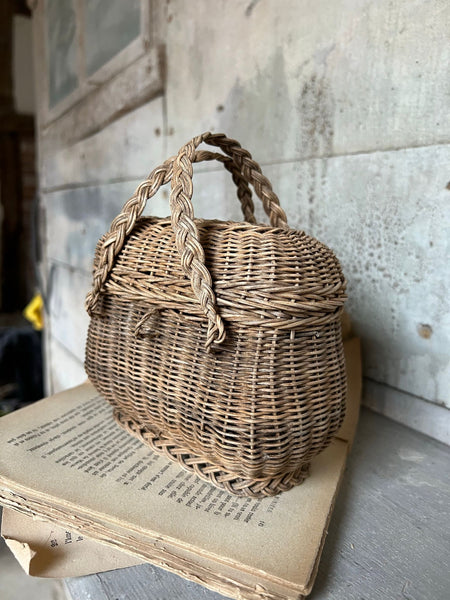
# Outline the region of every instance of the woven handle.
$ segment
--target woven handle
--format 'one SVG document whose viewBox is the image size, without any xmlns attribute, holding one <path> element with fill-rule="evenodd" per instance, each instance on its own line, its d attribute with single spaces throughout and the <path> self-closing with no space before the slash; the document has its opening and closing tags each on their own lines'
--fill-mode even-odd
<svg viewBox="0 0 450 600">
<path fill-rule="evenodd" d="M 228 138 L 223 134 L 212 134 L 208 132 L 194 138 L 182 147 L 175 159 L 170 159 L 151 173 L 148 179 L 139 186 L 134 195 L 124 206 L 122 212 L 115 218 L 105 239 L 94 276 L 93 286 L 86 299 L 86 308 L 90 315 L 96 308 L 101 290 L 112 268 L 115 258 L 122 248 L 126 237 L 131 233 L 137 220 L 141 215 L 148 199 L 154 195 L 162 185 L 172 179 L 172 187 L 170 197 L 172 224 L 183 270 L 190 279 L 193 290 L 208 320 L 206 348 L 210 349 L 212 343 L 220 343 L 226 338 L 223 322 L 217 310 L 211 276 L 205 264 L 204 252 L 199 240 L 198 230 L 194 222 L 194 214 L 191 200 L 193 191 L 193 163 L 199 160 L 208 160 L 218 157 L 232 173 L 239 186 L 243 186 L 243 181 L 252 183 L 257 194 L 262 200 L 265 211 L 269 215 L 272 226 L 287 228 L 286 216 L 268 180 L 262 175 L 260 167 L 252 158 L 249 152 L 243 149 L 237 141 Z M 226 157 L 205 152 L 196 152 L 196 148 L 203 142 L 220 147 L 241 171 L 237 172 Z M 253 207 L 250 195 L 250 202 L 244 210 L 251 211 L 249 218 L 254 222 Z"/>
<path fill-rule="evenodd" d="M 222 154 L 203 150 L 196 152 L 195 158 L 195 162 L 200 162 L 214 160 L 221 162 L 227 170 L 231 173 L 233 181 L 237 188 L 237 195 L 240 202 L 244 220 L 250 223 L 256 224 L 256 220 L 254 212 L 254 206 L 252 198 L 252 193 L 248 183 L 241 173 L 239 168 L 231 158 Z M 172 157 L 172 164 L 176 157 Z M 170 174 L 170 180 L 172 176 L 172 168 Z"/>
</svg>

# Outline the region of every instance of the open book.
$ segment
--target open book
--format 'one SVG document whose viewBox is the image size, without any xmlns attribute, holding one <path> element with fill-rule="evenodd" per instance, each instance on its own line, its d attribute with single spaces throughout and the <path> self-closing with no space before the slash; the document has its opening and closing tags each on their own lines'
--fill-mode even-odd
<svg viewBox="0 0 450 600">
<path fill-rule="evenodd" d="M 74 546 L 85 536 L 172 571 L 231 597 L 277 599 L 297 598 L 311 591 L 337 490 L 357 421 L 361 380 L 358 339 L 345 342 L 349 387 L 349 402 L 346 420 L 329 448 L 312 461 L 310 477 L 302 484 L 276 497 L 259 500 L 235 497 L 204 482 L 153 452 L 120 428 L 112 418 L 112 409 L 89 383 L 48 398 L 0 419 L 0 504 L 27 515 L 33 515 L 68 529 Z"/>
</svg>

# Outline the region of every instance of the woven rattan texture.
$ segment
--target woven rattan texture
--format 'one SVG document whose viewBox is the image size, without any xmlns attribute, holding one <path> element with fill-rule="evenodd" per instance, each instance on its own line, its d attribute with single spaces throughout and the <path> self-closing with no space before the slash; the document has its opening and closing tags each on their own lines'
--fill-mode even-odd
<svg viewBox="0 0 450 600">
<path fill-rule="evenodd" d="M 309 473 L 309 463 L 304 463 L 295 471 L 281 474 L 275 477 L 269 477 L 252 480 L 245 478 L 237 477 L 236 473 L 226 471 L 223 467 L 211 464 L 198 456 L 194 456 L 189 447 L 177 445 L 143 426 L 134 419 L 126 416 L 117 409 L 114 412 L 114 417 L 123 428 L 149 446 L 156 452 L 177 463 L 184 469 L 195 474 L 200 478 L 216 486 L 236 495 L 242 496 L 261 497 L 274 495 L 290 489 L 295 485 L 302 483 Z"/>
<path fill-rule="evenodd" d="M 235 494 L 257 496 L 274 495 L 304 481 L 310 459 L 326 447 L 341 424 L 345 409 L 346 388 L 340 318 L 345 297 L 345 282 L 338 262 L 331 250 L 303 232 L 289 229 L 275 207 L 278 201 L 270 188 L 265 206 L 274 226 L 256 225 L 251 217 L 252 205 L 247 182 L 255 184 L 255 178 L 234 159 L 226 164 L 239 188 L 239 196 L 251 223 L 192 220 L 187 225 L 195 240 L 187 255 L 176 240 L 180 233 L 174 220 L 177 188 L 190 204 L 192 172 L 181 185 L 171 170 L 182 170 L 186 155 L 181 152 L 177 161 L 164 164 L 160 183 L 172 178 L 171 219 L 139 218 L 138 210 L 130 227 L 128 206 L 115 222 L 125 229 L 120 236 L 115 227 L 98 244 L 94 269 L 96 284 L 87 301 L 91 314 L 86 353 L 86 367 L 90 380 L 113 406 L 119 423 L 154 449 L 210 482 Z M 187 170 L 196 156 L 197 137 L 188 152 Z M 156 169 L 146 183 L 149 188 L 154 182 Z M 192 257 L 200 247 L 197 267 Z M 200 274 L 195 282 L 193 272 L 199 265 Z M 189 234 L 182 244 L 190 245 Z"/>
</svg>

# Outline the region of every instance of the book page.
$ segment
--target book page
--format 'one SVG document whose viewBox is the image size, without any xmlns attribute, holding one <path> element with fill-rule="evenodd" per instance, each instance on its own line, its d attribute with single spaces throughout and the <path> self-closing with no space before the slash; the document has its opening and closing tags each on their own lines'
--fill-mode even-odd
<svg viewBox="0 0 450 600">
<path fill-rule="evenodd" d="M 5 508 L 2 514 L 1 531 L 6 543 L 26 573 L 33 576 L 46 577 L 73 577 L 106 571 L 141 564 L 142 560 L 118 550 L 106 547 L 74 531 L 70 531 L 57 525 L 33 518 Z"/>
<path fill-rule="evenodd" d="M 302 586 L 311 576 L 317 554 L 322 544 L 323 531 L 345 460 L 347 444 L 339 439 L 313 461 L 311 475 L 305 483 L 277 497 L 260 500 L 235 497 L 204 482 L 157 455 L 121 429 L 112 418 L 112 409 L 89 384 L 81 386 L 40 402 L 0 420 L 0 484 L 5 488 L 23 486 L 56 503 L 62 503 L 88 515 L 95 513 L 105 520 L 140 534 L 144 533 L 186 549 L 196 548 L 202 553 L 233 565 L 241 565 L 268 574 L 276 580 L 284 580 Z"/>
</svg>

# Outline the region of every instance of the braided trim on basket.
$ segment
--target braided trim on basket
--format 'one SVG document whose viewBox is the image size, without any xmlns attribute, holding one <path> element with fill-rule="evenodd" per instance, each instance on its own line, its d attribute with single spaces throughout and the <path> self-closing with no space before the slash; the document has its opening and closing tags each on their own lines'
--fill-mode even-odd
<svg viewBox="0 0 450 600">
<path fill-rule="evenodd" d="M 240 170 L 246 180 L 252 183 L 258 196 L 262 200 L 266 214 L 269 216 L 271 225 L 275 227 L 288 228 L 286 213 L 281 207 L 277 196 L 273 190 L 270 181 L 264 176 L 258 163 L 252 159 L 251 155 L 246 149 L 242 148 L 238 141 L 227 137 L 221 133 L 213 134 L 208 132 L 198 136 L 200 140 L 212 145 L 220 147 L 228 156 L 232 157 L 234 161 L 240 168 Z"/>
<path fill-rule="evenodd" d="M 240 169 L 239 173 L 235 168 L 233 178 L 239 182 L 238 191 L 243 190 L 243 209 L 245 214 L 254 219 L 252 202 L 249 190 L 243 187 L 245 180 L 252 182 L 258 195 L 261 199 L 273 227 L 288 228 L 285 214 L 269 182 L 262 174 L 259 165 L 253 161 L 249 152 L 243 149 L 237 141 L 228 138 L 223 134 L 212 134 L 208 132 L 194 138 L 182 147 L 177 157 L 168 160 L 152 172 L 149 178 L 138 187 L 134 195 L 125 205 L 122 212 L 114 220 L 99 253 L 98 266 L 94 274 L 93 288 L 88 294 L 86 300 L 86 309 L 91 315 L 98 304 L 100 293 L 113 266 L 115 258 L 122 248 L 126 238 L 131 232 L 137 220 L 142 214 L 147 200 L 156 193 L 160 186 L 169 181 L 172 172 L 172 187 L 170 201 L 176 244 L 181 257 L 181 264 L 185 273 L 190 276 L 192 287 L 208 319 L 206 349 L 210 350 L 212 343 L 221 343 L 225 338 L 225 331 L 223 323 L 216 306 L 211 276 L 204 263 L 204 252 L 199 240 L 198 231 L 194 222 L 193 208 L 191 202 L 193 188 L 192 179 L 192 164 L 200 156 L 196 151 L 197 146 L 204 141 L 221 148 L 234 162 Z M 224 159 L 219 159 L 227 165 Z"/>
<path fill-rule="evenodd" d="M 216 308 L 216 300 L 212 285 L 212 278 L 205 264 L 205 257 L 203 248 L 200 242 L 197 228 L 194 222 L 194 213 L 191 200 L 193 192 L 193 185 L 192 180 L 196 146 L 195 139 L 182 147 L 173 164 L 172 186 L 170 197 L 170 202 L 172 226 L 175 233 L 175 241 L 181 260 L 182 269 L 191 280 L 192 288 L 202 308 L 208 319 L 208 327 L 205 346 L 208 351 L 213 342 L 220 344 L 225 338 L 225 330 L 223 322 Z"/>
<path fill-rule="evenodd" d="M 147 201 L 158 192 L 161 186 L 170 182 L 172 178 L 174 157 L 171 157 L 151 172 L 147 179 L 139 185 L 134 194 L 124 205 L 121 212 L 113 221 L 107 234 L 99 255 L 98 265 L 93 276 L 92 290 L 87 294 L 85 306 L 90 316 L 96 310 L 101 291 L 113 266 L 115 259 L 120 252 L 127 236 L 131 233 L 137 220 L 141 216 Z M 224 164 L 225 168 L 231 173 L 233 180 L 237 187 L 237 193 L 245 220 L 250 223 L 256 223 L 251 191 L 247 182 L 236 165 L 230 157 L 204 150 L 196 152 L 195 162 L 217 160 Z"/>
<path fill-rule="evenodd" d="M 199 162 L 216 160 L 222 163 L 227 170 L 231 173 L 233 181 L 237 188 L 237 195 L 241 204 L 241 208 L 245 221 L 252 224 L 256 224 L 257 222 L 254 212 L 255 208 L 252 198 L 252 194 L 248 182 L 242 174 L 238 166 L 231 157 L 219 153 L 215 153 L 205 150 L 197 150 L 195 158 L 195 162 Z"/>
<path fill-rule="evenodd" d="M 114 409 L 114 417 L 117 423 L 126 431 L 148 446 L 155 452 L 176 463 L 185 470 L 196 475 L 201 479 L 215 486 L 235 495 L 257 498 L 262 498 L 276 495 L 302 483 L 309 476 L 309 463 L 303 464 L 295 471 L 275 477 L 268 477 L 256 480 L 240 477 L 224 468 L 213 464 L 202 458 L 194 456 L 189 448 L 178 445 L 144 427 L 134 419 L 124 414 L 119 409 Z"/>
</svg>

